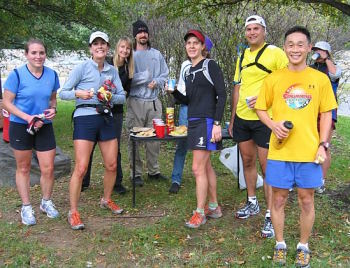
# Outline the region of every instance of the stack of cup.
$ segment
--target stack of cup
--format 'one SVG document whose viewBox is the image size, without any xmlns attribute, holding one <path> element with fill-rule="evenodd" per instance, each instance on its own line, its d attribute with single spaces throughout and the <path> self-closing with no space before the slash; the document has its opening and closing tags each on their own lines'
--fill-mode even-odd
<svg viewBox="0 0 350 268">
<path fill-rule="evenodd" d="M 156 118 L 152 120 L 153 124 L 153 128 L 156 129 L 156 126 L 160 124 L 160 125 L 164 124 L 164 121 L 162 119 L 158 119 Z"/>
</svg>

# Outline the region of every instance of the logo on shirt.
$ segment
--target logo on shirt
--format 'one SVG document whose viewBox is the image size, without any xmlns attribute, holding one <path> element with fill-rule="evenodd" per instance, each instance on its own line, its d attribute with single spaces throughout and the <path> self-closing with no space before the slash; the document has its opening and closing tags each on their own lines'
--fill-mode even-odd
<svg viewBox="0 0 350 268">
<path fill-rule="evenodd" d="M 296 110 L 301 109 L 307 106 L 311 100 L 312 99 L 312 95 L 305 92 L 305 91 L 301 86 L 301 84 L 292 84 L 286 91 L 283 95 L 283 97 L 287 105 L 291 108 Z"/>
</svg>

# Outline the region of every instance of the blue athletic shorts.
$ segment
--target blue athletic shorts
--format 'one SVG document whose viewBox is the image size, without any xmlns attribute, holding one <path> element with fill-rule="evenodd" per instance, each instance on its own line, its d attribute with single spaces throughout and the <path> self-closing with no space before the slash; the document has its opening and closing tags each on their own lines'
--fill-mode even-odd
<svg viewBox="0 0 350 268">
<path fill-rule="evenodd" d="M 320 165 L 310 162 L 291 162 L 272 160 L 267 160 L 266 175 L 266 182 L 273 187 L 285 189 L 289 189 L 295 186 L 299 188 L 314 188 L 322 186 L 322 169 Z"/>
<path fill-rule="evenodd" d="M 210 118 L 188 118 L 188 134 L 187 139 L 188 149 L 195 150 L 203 150 L 214 151 L 222 149 L 222 142 L 211 142 L 213 124 L 214 120 Z"/>
<path fill-rule="evenodd" d="M 53 127 L 51 123 L 45 124 L 33 135 L 29 134 L 26 130 L 27 128 L 27 124 L 24 124 L 10 121 L 9 132 L 10 144 L 13 149 L 18 150 L 30 150 L 34 149 L 37 151 L 49 151 L 56 148 L 55 136 Z"/>
<path fill-rule="evenodd" d="M 116 121 L 112 117 L 101 115 L 88 115 L 86 116 L 78 116 L 74 118 L 74 123 L 73 140 L 87 140 L 95 142 L 100 141 L 105 141 L 112 140 L 117 138 L 117 131 Z"/>
</svg>

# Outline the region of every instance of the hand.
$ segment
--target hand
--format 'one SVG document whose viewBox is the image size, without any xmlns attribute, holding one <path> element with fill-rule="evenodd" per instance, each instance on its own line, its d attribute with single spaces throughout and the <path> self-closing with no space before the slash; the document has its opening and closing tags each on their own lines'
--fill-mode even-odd
<svg viewBox="0 0 350 268">
<path fill-rule="evenodd" d="M 218 142 L 222 139 L 222 135 L 221 126 L 214 125 L 212 131 L 212 136 L 210 141 L 213 142 Z"/>
<path fill-rule="evenodd" d="M 277 138 L 277 139 L 281 140 L 287 137 L 289 133 L 289 129 L 285 128 L 283 124 L 284 124 L 285 121 L 274 122 L 273 120 L 272 132 L 273 132 Z"/>
<path fill-rule="evenodd" d="M 321 50 L 317 50 L 317 53 L 319 53 L 321 58 L 324 60 L 327 58 L 328 58 L 328 54 L 327 51 Z"/>
<path fill-rule="evenodd" d="M 230 137 L 233 137 L 233 128 L 234 120 L 235 116 L 233 115 L 231 118 L 230 123 L 228 127 L 228 132 Z"/>
<path fill-rule="evenodd" d="M 254 109 L 256 103 L 257 97 L 258 96 L 252 96 L 251 98 L 250 96 L 249 102 L 247 104 L 250 109 Z"/>
<path fill-rule="evenodd" d="M 153 80 L 153 81 L 148 84 L 148 88 L 150 89 L 154 89 L 156 85 L 156 81 Z"/>
<path fill-rule="evenodd" d="M 317 164 L 323 164 L 327 158 L 327 155 L 324 147 L 323 146 L 319 146 L 319 147 L 316 154 L 315 161 L 313 161 Z"/>
<path fill-rule="evenodd" d="M 50 108 L 45 110 L 44 109 L 45 118 L 49 120 L 53 120 L 55 118 L 56 114 L 56 109 L 54 108 Z"/>
<path fill-rule="evenodd" d="M 93 97 L 93 93 L 92 95 L 90 90 L 81 90 L 79 89 L 75 91 L 75 95 L 78 99 L 79 98 L 86 100 L 91 99 Z"/>
</svg>

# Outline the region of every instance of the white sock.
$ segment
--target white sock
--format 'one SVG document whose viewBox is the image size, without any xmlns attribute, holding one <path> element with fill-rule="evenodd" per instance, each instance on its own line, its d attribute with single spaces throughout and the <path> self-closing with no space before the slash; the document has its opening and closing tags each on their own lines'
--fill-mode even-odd
<svg viewBox="0 0 350 268">
<path fill-rule="evenodd" d="M 297 249 L 303 248 L 309 250 L 308 243 L 304 244 L 303 244 L 299 242 L 297 245 Z"/>
<path fill-rule="evenodd" d="M 280 242 L 276 241 L 276 247 L 279 248 L 286 248 L 287 247 L 285 241 L 284 240 Z"/>
<path fill-rule="evenodd" d="M 257 200 L 256 196 L 251 196 L 249 197 L 248 195 L 248 202 L 250 202 L 254 204 L 255 206 L 257 202 Z"/>
<path fill-rule="evenodd" d="M 270 210 L 266 210 L 265 218 L 271 218 L 271 215 Z"/>
</svg>

